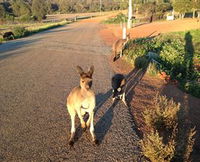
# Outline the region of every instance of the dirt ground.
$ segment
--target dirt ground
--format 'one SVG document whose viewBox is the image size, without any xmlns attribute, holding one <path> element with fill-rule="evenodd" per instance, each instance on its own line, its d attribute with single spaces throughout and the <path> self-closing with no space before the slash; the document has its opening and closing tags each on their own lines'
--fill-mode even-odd
<svg viewBox="0 0 200 162">
<path fill-rule="evenodd" d="M 186 19 L 182 20 L 166 21 L 161 21 L 157 22 L 142 24 L 144 25 L 139 25 L 127 31 L 131 33 L 131 37 L 134 38 L 138 38 L 157 35 L 161 33 L 173 32 L 180 31 L 185 31 L 193 29 L 197 29 L 200 28 L 200 21 L 197 19 Z M 120 38 L 122 35 L 122 31 L 120 25 L 106 25 L 107 28 L 112 31 L 114 35 L 118 38 Z"/>
<path fill-rule="evenodd" d="M 132 100 L 131 101 L 132 113 L 139 131 L 143 132 L 145 129 L 144 122 L 142 117 L 142 113 L 145 108 L 152 105 L 152 100 L 154 96 L 158 93 L 165 95 L 169 98 L 173 98 L 176 102 L 180 102 L 182 107 L 183 105 L 188 109 L 189 117 L 195 127 L 197 132 L 195 138 L 196 139 L 194 149 L 192 156 L 192 161 L 198 161 L 200 158 L 200 122 L 199 118 L 200 114 L 200 99 L 199 99 L 188 94 L 183 92 L 174 85 L 165 81 L 158 76 L 152 77 L 146 74 L 135 87 L 131 90 L 132 92 L 128 94 L 128 98 Z M 182 20 L 168 21 L 161 22 L 157 22 L 149 24 L 145 24 L 131 29 L 131 37 L 134 38 L 144 37 L 157 34 L 178 31 L 183 31 L 200 27 L 200 23 L 195 19 L 186 19 Z M 105 25 L 103 30 L 100 31 L 100 34 L 106 43 L 110 46 L 118 39 L 121 37 L 121 29 L 119 25 Z M 109 58 L 110 63 L 113 68 L 115 72 L 124 74 L 129 75 L 133 70 L 132 66 L 123 59 L 119 59 L 115 62 L 111 62 L 113 57 L 111 54 Z"/>
</svg>

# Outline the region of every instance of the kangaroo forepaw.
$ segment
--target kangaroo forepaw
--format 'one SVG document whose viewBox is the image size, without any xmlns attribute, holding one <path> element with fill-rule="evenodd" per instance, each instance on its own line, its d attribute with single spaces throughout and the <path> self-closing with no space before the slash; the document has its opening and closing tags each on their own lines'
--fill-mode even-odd
<svg viewBox="0 0 200 162">
<path fill-rule="evenodd" d="M 93 141 L 95 145 L 99 145 L 100 143 L 100 141 L 96 139 Z"/>
<path fill-rule="evenodd" d="M 70 146 L 72 147 L 74 144 L 74 140 L 70 140 L 69 143 Z"/>
<path fill-rule="evenodd" d="M 82 124 L 81 122 L 81 127 L 84 129 L 86 129 L 86 123 L 84 121 Z"/>
</svg>

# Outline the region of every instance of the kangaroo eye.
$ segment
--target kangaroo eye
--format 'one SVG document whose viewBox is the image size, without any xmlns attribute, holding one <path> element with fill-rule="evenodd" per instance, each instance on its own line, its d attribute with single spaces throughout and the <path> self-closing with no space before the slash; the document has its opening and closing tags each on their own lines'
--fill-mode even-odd
<svg viewBox="0 0 200 162">
<path fill-rule="evenodd" d="M 81 82 L 84 83 L 84 81 Z"/>
</svg>

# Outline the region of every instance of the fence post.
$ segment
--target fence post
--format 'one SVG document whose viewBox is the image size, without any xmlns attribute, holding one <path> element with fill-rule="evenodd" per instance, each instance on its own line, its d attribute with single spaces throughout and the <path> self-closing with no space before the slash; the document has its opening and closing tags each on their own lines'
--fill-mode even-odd
<svg viewBox="0 0 200 162">
<path fill-rule="evenodd" d="M 122 32 L 122 39 L 126 39 L 126 34 L 127 36 L 126 32 L 127 33 L 126 27 L 126 23 L 123 23 L 122 27 L 123 25 Z"/>
</svg>

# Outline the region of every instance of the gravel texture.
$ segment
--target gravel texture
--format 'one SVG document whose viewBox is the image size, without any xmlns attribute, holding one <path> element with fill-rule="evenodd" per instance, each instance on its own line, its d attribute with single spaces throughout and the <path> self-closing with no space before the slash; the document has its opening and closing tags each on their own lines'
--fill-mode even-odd
<svg viewBox="0 0 200 162">
<path fill-rule="evenodd" d="M 99 35 L 99 31 L 102 25 L 94 23 L 77 23 L 44 32 L 25 38 L 8 42 L 0 45 L 0 161 L 99 161 L 143 161 L 139 149 L 139 138 L 134 129 L 135 126 L 128 108 L 124 106 L 121 101 L 112 106 L 111 91 L 111 79 L 113 72 L 108 62 L 108 56 L 111 51 L 111 47 L 107 47 Z M 68 142 L 70 134 L 70 119 L 65 105 L 66 97 L 69 93 L 71 89 L 79 84 L 79 77 L 75 68 L 77 64 L 87 70 L 93 63 L 95 69 L 93 77 L 93 90 L 95 91 L 97 99 L 97 106 L 94 121 L 96 135 L 99 140 L 99 146 L 92 144 L 89 131 L 82 132 L 78 118 L 76 119 L 77 135 L 77 140 L 73 147 L 69 147 Z"/>
</svg>

